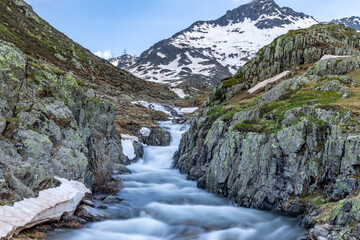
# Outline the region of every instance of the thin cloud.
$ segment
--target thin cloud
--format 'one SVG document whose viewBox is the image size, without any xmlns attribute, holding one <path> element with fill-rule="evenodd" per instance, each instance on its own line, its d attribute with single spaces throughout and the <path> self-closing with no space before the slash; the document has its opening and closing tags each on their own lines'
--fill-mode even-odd
<svg viewBox="0 0 360 240">
<path fill-rule="evenodd" d="M 103 52 L 102 51 L 98 51 L 94 53 L 95 55 L 102 58 L 107 59 L 111 58 L 113 56 L 111 52 L 111 50 L 107 50 Z"/>
</svg>

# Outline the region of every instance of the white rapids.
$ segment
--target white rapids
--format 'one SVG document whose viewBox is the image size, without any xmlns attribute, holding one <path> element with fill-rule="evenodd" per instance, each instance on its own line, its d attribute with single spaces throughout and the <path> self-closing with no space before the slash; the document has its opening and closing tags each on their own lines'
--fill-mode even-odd
<svg viewBox="0 0 360 240">
<path fill-rule="evenodd" d="M 84 240 L 95 240 L 99 239 L 114 240 L 187 240 L 193 239 L 210 240 L 286 240 L 295 239 L 301 235 L 303 231 L 296 223 L 296 219 L 289 218 L 261 211 L 237 207 L 233 202 L 217 197 L 203 190 L 197 188 L 195 182 L 186 180 L 186 176 L 179 173 L 179 171 L 171 168 L 173 163 L 173 155 L 178 149 L 182 133 L 186 130 L 186 126 L 173 123 L 169 121 L 160 123 L 162 127 L 168 129 L 172 137 L 171 146 L 163 147 L 146 146 L 144 158 L 129 166 L 133 174 L 117 176 L 123 180 L 124 187 L 118 195 L 125 200 L 117 204 L 108 205 L 107 211 L 116 219 L 96 223 L 88 224 L 86 228 L 78 230 L 54 233 L 49 239 Z"/>
</svg>

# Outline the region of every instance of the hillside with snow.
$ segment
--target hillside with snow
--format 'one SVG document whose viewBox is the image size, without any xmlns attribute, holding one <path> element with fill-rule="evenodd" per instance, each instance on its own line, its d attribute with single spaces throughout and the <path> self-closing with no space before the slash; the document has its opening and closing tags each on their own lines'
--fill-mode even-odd
<svg viewBox="0 0 360 240">
<path fill-rule="evenodd" d="M 270 43 L 278 36 L 286 33 L 290 30 L 305 28 L 317 23 L 311 16 L 296 12 L 289 8 L 279 6 L 272 0 L 255 0 L 226 13 L 219 19 L 211 21 L 199 21 L 168 39 L 159 42 L 143 53 L 129 64 L 123 62 L 119 65 L 118 59 L 111 59 L 113 65 L 123 68 L 144 79 L 150 81 L 168 84 L 173 87 L 182 88 L 189 92 L 202 88 L 210 87 L 227 77 L 232 76 L 241 66 L 254 57 L 257 51 L 264 46 Z"/>
<path fill-rule="evenodd" d="M 353 16 L 351 17 L 339 19 L 336 19 L 330 22 L 338 24 L 342 24 L 348 27 L 350 27 L 358 31 L 360 31 L 360 17 Z"/>
</svg>

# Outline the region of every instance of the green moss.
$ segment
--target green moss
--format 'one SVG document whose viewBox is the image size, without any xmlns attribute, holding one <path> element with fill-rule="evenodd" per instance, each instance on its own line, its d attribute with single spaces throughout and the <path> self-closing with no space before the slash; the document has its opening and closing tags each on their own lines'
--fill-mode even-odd
<svg viewBox="0 0 360 240">
<path fill-rule="evenodd" d="M 207 112 L 208 117 L 209 116 L 218 118 L 222 114 L 225 107 L 223 106 L 217 106 L 213 107 L 210 111 Z"/>
<path fill-rule="evenodd" d="M 267 120 L 258 119 L 250 121 L 245 121 L 241 123 L 236 124 L 234 129 L 238 131 L 245 132 L 253 132 L 266 133 L 270 133 L 278 131 L 281 126 L 274 121 L 272 120 Z"/>
<path fill-rule="evenodd" d="M 102 101 L 98 98 L 93 98 L 87 97 L 87 101 L 101 102 Z"/>
<path fill-rule="evenodd" d="M 49 66 L 48 66 L 52 72 L 58 75 L 64 75 L 65 73 L 65 72 L 55 67 Z"/>
<path fill-rule="evenodd" d="M 223 80 L 222 83 L 222 87 L 224 88 L 231 87 L 231 86 L 243 83 L 247 80 L 243 78 L 244 73 L 240 73 L 240 74 L 228 79 Z"/>
<path fill-rule="evenodd" d="M 227 112 L 222 116 L 222 120 L 225 122 L 228 122 L 232 120 L 233 116 L 236 112 L 240 112 L 235 110 L 231 110 Z"/>
<path fill-rule="evenodd" d="M 317 104 L 319 106 L 332 104 L 342 99 L 342 95 L 334 92 L 328 92 L 309 90 L 304 90 L 299 91 L 293 91 L 284 96 L 279 100 L 274 102 L 270 102 L 265 104 L 260 107 L 260 111 L 262 115 L 267 115 L 271 113 L 273 114 L 275 118 L 279 121 L 283 119 L 286 112 L 294 108 L 299 107 L 306 105 L 313 105 Z"/>
</svg>

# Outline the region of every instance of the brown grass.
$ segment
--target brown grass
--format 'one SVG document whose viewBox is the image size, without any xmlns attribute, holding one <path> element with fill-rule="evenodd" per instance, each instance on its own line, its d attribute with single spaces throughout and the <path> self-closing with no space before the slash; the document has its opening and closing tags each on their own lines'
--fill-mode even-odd
<svg viewBox="0 0 360 240">
<path fill-rule="evenodd" d="M 209 96 L 209 92 L 206 92 L 206 93 L 196 96 L 195 96 L 191 98 L 186 100 L 182 100 L 175 103 L 176 106 L 179 107 L 183 108 L 192 107 L 199 107 L 206 101 Z"/>
</svg>

